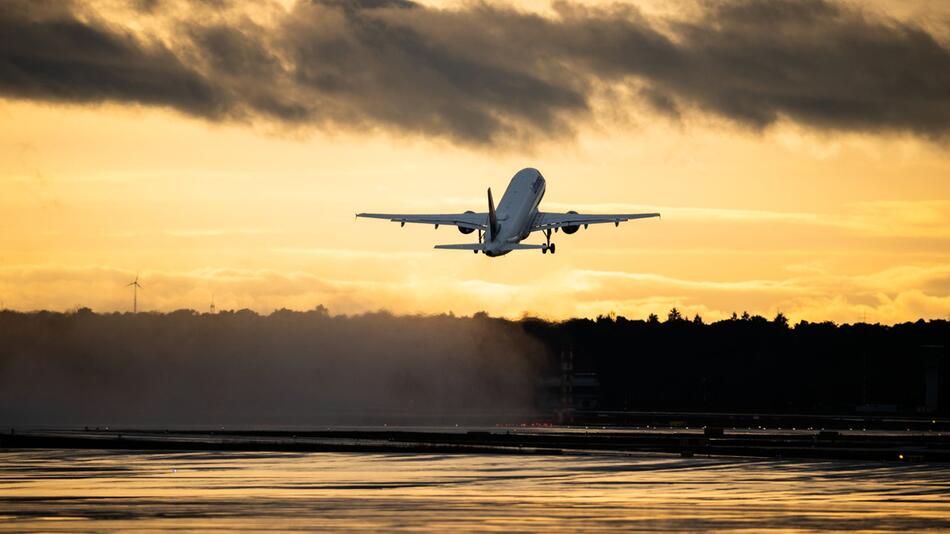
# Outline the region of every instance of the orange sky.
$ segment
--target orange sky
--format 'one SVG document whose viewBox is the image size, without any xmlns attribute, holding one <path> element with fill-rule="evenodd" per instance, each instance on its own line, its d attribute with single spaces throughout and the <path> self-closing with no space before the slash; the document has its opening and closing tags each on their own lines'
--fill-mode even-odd
<svg viewBox="0 0 950 534">
<path fill-rule="evenodd" d="M 712 320 L 745 310 L 770 316 L 780 310 L 793 319 L 892 322 L 950 316 L 950 159 L 945 138 L 889 128 L 827 128 L 785 116 L 759 129 L 697 108 L 673 117 L 636 104 L 612 111 L 613 101 L 599 93 L 590 97 L 591 113 L 570 118 L 571 133 L 484 144 L 383 123 L 286 125 L 271 119 L 209 120 L 160 105 L 111 101 L 72 103 L 7 94 L 0 102 L 0 282 L 0 299 L 6 308 L 62 310 L 85 305 L 97 311 L 129 310 L 132 294 L 124 285 L 141 273 L 140 310 L 207 309 L 213 295 L 219 309 L 248 307 L 264 313 L 277 308 L 309 309 L 321 303 L 337 314 L 386 309 L 400 313 L 485 312 L 513 317 L 529 314 L 555 319 L 613 313 L 634 317 L 665 313 L 672 305 Z M 496 258 L 431 249 L 433 244 L 471 241 L 455 230 L 353 219 L 356 211 L 427 212 L 483 210 L 486 186 L 502 192 L 513 172 L 528 165 L 539 168 L 549 181 L 542 209 L 599 212 L 659 210 L 664 218 L 556 235 L 557 256 L 528 252 Z"/>
</svg>

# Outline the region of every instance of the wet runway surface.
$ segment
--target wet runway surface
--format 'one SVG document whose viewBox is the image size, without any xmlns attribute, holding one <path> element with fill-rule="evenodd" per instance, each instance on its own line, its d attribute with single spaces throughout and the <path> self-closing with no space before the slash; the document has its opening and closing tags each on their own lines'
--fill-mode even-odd
<svg viewBox="0 0 950 534">
<path fill-rule="evenodd" d="M 264 531 L 345 530 L 427 531 L 464 530 L 530 531 L 625 530 L 821 530 L 912 531 L 950 529 L 950 464 L 774 460 L 643 455 L 443 455 L 412 453 L 152 452 L 44 449 L 0 450 L 0 530 L 21 532 L 92 531 L 133 529 L 191 531 L 247 529 Z"/>
<path fill-rule="evenodd" d="M 23 429 L 0 433 L 0 449 L 51 449 L 98 450 L 261 452 L 403 454 L 613 454 L 670 453 L 686 456 L 723 456 L 871 461 L 950 462 L 950 433 L 943 431 L 913 430 L 852 430 L 740 428 L 707 427 L 703 428 L 467 427 L 329 427 L 321 429 L 132 429 Z"/>
</svg>

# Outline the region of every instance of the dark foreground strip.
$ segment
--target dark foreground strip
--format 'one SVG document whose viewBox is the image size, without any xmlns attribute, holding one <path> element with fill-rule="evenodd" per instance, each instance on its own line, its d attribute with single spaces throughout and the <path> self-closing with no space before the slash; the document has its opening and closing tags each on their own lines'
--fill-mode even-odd
<svg viewBox="0 0 950 534">
<path fill-rule="evenodd" d="M 188 451 L 362 452 L 373 453 L 504 454 L 669 453 L 687 456 L 699 455 L 746 456 L 750 457 L 950 462 L 950 436 L 941 433 L 875 434 L 842 434 L 828 431 L 794 435 L 765 433 L 733 434 L 716 429 L 691 433 L 647 432 L 639 433 L 600 433 L 592 434 L 547 432 L 541 433 L 497 431 L 489 432 L 421 432 L 380 430 L 291 432 L 225 431 L 207 432 L 187 431 L 162 433 L 133 431 L 15 433 L 0 435 L 0 448 L 116 449 L 121 450 Z"/>
</svg>

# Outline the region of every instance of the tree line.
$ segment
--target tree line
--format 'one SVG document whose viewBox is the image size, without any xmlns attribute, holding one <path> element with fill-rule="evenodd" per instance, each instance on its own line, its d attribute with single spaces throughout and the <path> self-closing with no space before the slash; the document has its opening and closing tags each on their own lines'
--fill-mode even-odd
<svg viewBox="0 0 950 534">
<path fill-rule="evenodd" d="M 793 326 L 781 312 L 771 319 L 747 313 L 707 324 L 698 315 L 688 319 L 674 307 L 662 321 L 654 314 L 643 320 L 629 320 L 623 317 L 600 316 L 596 320 L 576 319 L 559 323 L 525 320 L 525 329 L 559 352 L 549 360 L 549 369 L 557 365 L 565 350 L 572 354 L 575 371 L 596 373 L 601 385 L 603 410 L 765 411 L 779 413 L 846 413 L 853 412 L 948 413 L 950 325 L 946 320 L 917 321 L 893 325 L 869 324 L 841 324 L 801 321 Z"/>
<path fill-rule="evenodd" d="M 0 311 L 0 423 L 91 424 L 114 421 L 143 424 L 192 423 L 298 424 L 417 421 L 420 413 L 430 422 L 468 421 L 491 422 L 537 412 L 560 377 L 564 358 L 572 359 L 573 372 L 597 377 L 598 410 L 810 413 L 878 412 L 948 414 L 950 323 L 941 319 L 890 325 L 799 322 L 793 325 L 780 313 L 772 319 L 746 313 L 710 323 L 672 310 L 662 319 L 654 315 L 642 321 L 613 316 L 552 322 L 535 318 L 508 320 L 479 313 L 467 318 L 450 315 L 400 316 L 384 312 L 334 316 L 321 306 L 311 311 L 280 310 L 264 316 L 248 310 L 201 313 L 186 309 L 168 313 L 95 313 L 85 308 L 66 313 Z"/>
</svg>

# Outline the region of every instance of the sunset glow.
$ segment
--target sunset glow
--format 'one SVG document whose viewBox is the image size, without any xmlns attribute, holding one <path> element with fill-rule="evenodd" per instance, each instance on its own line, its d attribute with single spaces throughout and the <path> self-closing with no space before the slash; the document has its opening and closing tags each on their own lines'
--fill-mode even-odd
<svg viewBox="0 0 950 534">
<path fill-rule="evenodd" d="M 461 4 L 421 7 L 411 20 L 395 6 L 348 15 L 330 4 L 264 3 L 252 10 L 235 7 L 208 17 L 193 6 L 142 11 L 106 2 L 49 13 L 14 7 L 2 23 L 70 19 L 138 43 L 152 61 L 167 52 L 207 79 L 224 80 L 216 108 L 122 89 L 122 82 L 82 92 L 83 79 L 63 79 L 65 89 L 44 91 L 10 74 L 0 90 L 0 299 L 5 308 L 63 310 L 85 306 L 101 312 L 131 310 L 132 294 L 125 285 L 140 274 L 139 310 L 208 309 L 213 296 L 217 309 L 311 309 L 319 305 L 347 314 L 386 309 L 397 313 L 531 315 L 554 319 L 615 313 L 636 319 L 675 308 L 715 320 L 741 311 L 815 321 L 891 323 L 950 316 L 950 100 L 929 97 L 950 88 L 950 17 L 926 2 L 833 7 L 827 23 L 864 20 L 867 41 L 919 60 L 921 90 L 900 95 L 893 86 L 875 96 L 888 111 L 861 110 L 847 117 L 780 101 L 749 100 L 741 113 L 694 87 L 698 83 L 651 71 L 614 72 L 622 66 L 585 61 L 582 49 L 550 63 L 526 65 L 522 81 L 516 63 L 536 56 L 499 57 L 500 51 L 482 51 L 490 60 L 463 51 L 485 46 L 477 32 L 455 33 L 454 50 L 443 43 L 463 20 L 494 21 L 494 10 L 520 14 L 525 35 L 542 42 L 548 25 L 563 36 L 576 29 L 579 49 L 589 45 L 579 28 L 609 12 L 637 28 L 651 27 L 685 50 L 692 38 L 708 44 L 714 34 L 699 36 L 677 25 L 715 17 L 723 34 L 759 37 L 727 26 L 739 19 L 684 4 L 674 12 L 628 6 Z M 231 42 L 211 29 L 232 28 L 273 56 L 274 65 L 297 61 L 303 24 L 342 34 L 359 65 L 350 71 L 328 68 L 310 74 L 365 76 L 378 85 L 399 69 L 385 53 L 371 59 L 355 49 L 360 21 L 413 29 L 436 48 L 503 73 L 532 99 L 562 78 L 563 90 L 524 104 L 477 82 L 453 79 L 448 66 L 424 71 L 400 54 L 411 80 L 433 88 L 405 94 L 412 86 L 358 88 L 352 80 L 303 83 L 301 69 L 232 80 L 220 49 Z M 593 212 L 660 211 L 663 219 L 593 227 L 570 236 L 559 234 L 557 256 L 528 251 L 495 258 L 432 249 L 433 244 L 474 240 L 454 230 L 354 220 L 356 211 L 421 213 L 485 209 L 484 189 L 503 190 L 513 173 L 531 165 L 548 178 L 543 209 Z M 831 99 L 852 86 L 833 87 L 818 79 L 815 93 Z M 492 26 L 498 46 L 518 44 L 507 28 Z M 424 101 L 433 105 L 407 118 L 400 106 Z M 229 57 L 247 68 L 254 60 L 248 48 Z M 255 28 L 268 30 L 266 39 L 254 42 Z M 821 68 L 802 62 L 802 77 Z M 789 36 L 805 30 L 789 22 Z M 696 65 L 717 69 L 710 58 Z M 925 51 L 907 51 L 924 40 Z"/>
</svg>

